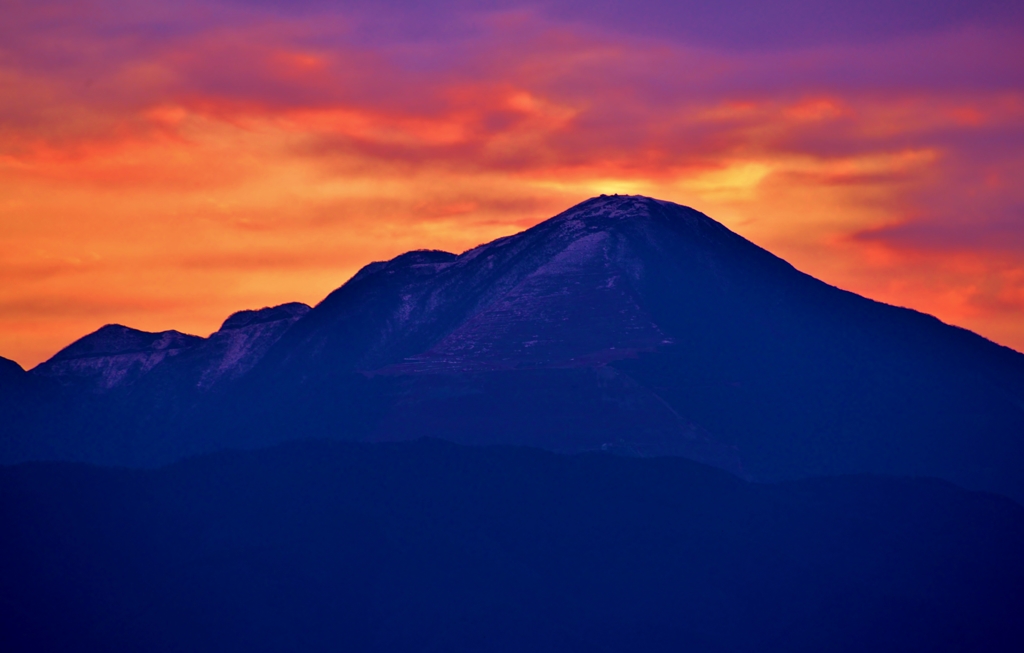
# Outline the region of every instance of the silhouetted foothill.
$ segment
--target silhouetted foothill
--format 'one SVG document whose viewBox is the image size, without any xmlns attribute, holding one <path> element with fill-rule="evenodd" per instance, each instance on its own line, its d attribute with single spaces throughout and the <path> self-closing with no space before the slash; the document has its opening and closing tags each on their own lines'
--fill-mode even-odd
<svg viewBox="0 0 1024 653">
<path fill-rule="evenodd" d="M 968 492 L 940 481 L 851 477 L 807 480 L 777 486 L 747 483 L 721 471 L 678 458 L 640 459 L 598 454 L 563 456 L 525 448 L 465 447 L 435 441 L 373 445 L 306 442 L 253 452 L 216 454 L 145 472 L 50 463 L 0 469 L 0 649 L 10 653 L 46 650 L 159 651 L 455 651 L 836 652 L 979 651 L 1015 653 L 1024 647 L 1024 508 L 1000 497 Z"/>
</svg>

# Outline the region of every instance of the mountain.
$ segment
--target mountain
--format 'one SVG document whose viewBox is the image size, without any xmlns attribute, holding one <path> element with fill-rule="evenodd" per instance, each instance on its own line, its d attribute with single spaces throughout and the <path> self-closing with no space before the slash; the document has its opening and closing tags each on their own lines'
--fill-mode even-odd
<svg viewBox="0 0 1024 653">
<path fill-rule="evenodd" d="M 186 359 L 192 362 L 198 376 L 194 386 L 201 391 L 208 391 L 241 377 L 248 373 L 291 326 L 310 311 L 310 307 L 300 303 L 289 303 L 282 305 L 255 310 L 240 311 L 230 316 L 216 332 L 198 346 L 188 352 Z"/>
<path fill-rule="evenodd" d="M 278 306 L 237 312 L 228 318 L 219 330 L 206 339 L 173 331 L 150 333 L 119 325 L 108 325 L 68 346 L 32 370 L 33 375 L 52 379 L 61 384 L 85 387 L 95 393 L 105 393 L 115 389 L 135 385 L 163 362 L 159 372 L 165 373 L 172 368 L 191 367 L 198 373 L 197 388 L 208 389 L 222 381 L 240 377 L 252 368 L 288 327 L 311 309 L 297 302 Z"/>
<path fill-rule="evenodd" d="M 34 375 L 51 378 L 63 384 L 71 384 L 83 386 L 94 392 L 103 392 L 132 384 L 164 360 L 177 356 L 200 342 L 201 338 L 171 330 L 158 333 L 148 333 L 120 325 L 107 325 L 73 343 L 33 370 Z"/>
<path fill-rule="evenodd" d="M 421 250 L 369 265 L 307 313 L 292 315 L 238 362 L 211 338 L 192 344 L 111 390 L 85 392 L 48 374 L 58 359 L 32 370 L 37 406 L 0 441 L 0 460 L 63 459 L 134 465 L 156 464 L 215 449 L 261 446 L 299 437 L 386 442 L 432 436 L 468 444 L 521 444 L 562 452 L 605 450 L 632 455 L 675 455 L 718 466 L 744 478 L 766 481 L 855 473 L 940 477 L 971 489 L 995 491 L 1024 502 L 1024 355 L 917 312 L 875 302 L 817 281 L 693 209 L 640 196 L 596 197 L 534 227 L 459 254 Z"/>
<path fill-rule="evenodd" d="M 371 445 L 304 441 L 259 451 L 210 454 L 156 470 L 107 469 L 61 463 L 38 463 L 0 469 L 0 648 L 9 653 L 46 650 L 159 651 L 506 651 L 685 651 L 722 653 L 963 651 L 1014 652 L 1024 648 L 1024 509 L 1004 497 L 968 492 L 942 481 L 857 476 L 812 479 L 776 485 L 748 483 L 724 472 L 678 458 L 639 459 L 597 453 L 563 456 L 521 447 L 463 447 L 434 440 Z"/>
<path fill-rule="evenodd" d="M 32 369 L 11 392 L 0 385 L 0 412 L 8 429 L 0 437 L 0 461 L 50 459 L 142 464 L 175 459 L 196 448 L 201 449 L 202 434 L 191 447 L 183 431 L 184 416 L 203 411 L 204 403 L 216 402 L 226 387 L 247 373 L 292 324 L 311 310 L 305 304 L 293 303 L 239 312 L 228 317 L 219 330 L 206 338 L 169 331 L 151 333 L 110 324 L 66 347 L 49 360 Z"/>
</svg>

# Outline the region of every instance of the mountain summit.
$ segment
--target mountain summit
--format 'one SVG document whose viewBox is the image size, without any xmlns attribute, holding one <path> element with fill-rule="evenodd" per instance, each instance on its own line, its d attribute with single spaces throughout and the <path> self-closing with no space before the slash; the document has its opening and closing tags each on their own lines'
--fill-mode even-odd
<svg viewBox="0 0 1024 653">
<path fill-rule="evenodd" d="M 924 314 L 871 301 L 816 280 L 693 209 L 643 196 L 594 197 L 535 227 L 461 253 L 418 251 L 367 266 L 311 310 L 278 307 L 266 323 L 252 311 L 229 319 L 217 334 L 189 345 L 118 384 L 83 387 L 54 377 L 58 357 L 31 371 L 18 400 L 0 399 L 13 427 L 0 441 L 5 460 L 60 458 L 136 464 L 160 463 L 203 451 L 313 437 L 373 441 L 435 436 L 469 444 L 501 443 L 529 445 L 563 452 L 607 450 L 633 455 L 682 455 L 759 481 L 859 472 L 934 476 L 1024 499 L 1024 356 Z M 265 335 L 239 339 L 247 328 Z"/>
</svg>

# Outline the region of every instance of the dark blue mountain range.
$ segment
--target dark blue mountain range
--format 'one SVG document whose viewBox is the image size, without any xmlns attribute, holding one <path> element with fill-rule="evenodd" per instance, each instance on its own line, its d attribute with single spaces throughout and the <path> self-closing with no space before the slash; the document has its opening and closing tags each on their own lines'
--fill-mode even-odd
<svg viewBox="0 0 1024 653">
<path fill-rule="evenodd" d="M 172 331 L 152 335 L 113 324 L 85 337 L 26 374 L 13 364 L 0 365 L 0 461 L 63 460 L 135 466 L 157 465 L 205 452 L 315 437 L 351 441 L 396 441 L 428 436 L 469 444 L 518 444 L 562 452 L 603 450 L 633 455 L 681 455 L 759 482 L 853 473 L 935 477 L 1024 500 L 1024 355 L 915 311 L 881 304 L 819 282 L 691 208 L 643 197 L 602 195 L 528 230 L 458 254 L 421 250 L 368 266 L 314 308 L 293 304 L 236 314 L 205 340 Z"/>
<path fill-rule="evenodd" d="M 436 441 L 371 444 L 302 442 L 257 451 L 215 453 L 155 470 L 104 469 L 68 463 L 35 463 L 0 469 L 0 646 L 7 653 L 58 651 L 233 653 L 287 651 L 420 652 L 581 652 L 807 653 L 1006 652 L 1024 650 L 1024 509 L 1007 498 L 966 491 L 941 481 L 861 477 L 820 478 L 775 485 L 749 483 L 722 471 L 678 458 L 641 459 L 605 454 L 558 455 L 527 448 L 467 447 Z"/>
</svg>

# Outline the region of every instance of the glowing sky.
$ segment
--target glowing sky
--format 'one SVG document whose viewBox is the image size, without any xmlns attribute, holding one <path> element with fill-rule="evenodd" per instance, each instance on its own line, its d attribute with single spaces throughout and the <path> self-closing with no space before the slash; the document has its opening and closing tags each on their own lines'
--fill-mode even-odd
<svg viewBox="0 0 1024 653">
<path fill-rule="evenodd" d="M 29 367 L 106 322 L 208 335 L 232 311 L 290 301 L 317 302 L 364 264 L 416 248 L 463 249 L 520 230 L 599 193 L 640 193 L 691 205 L 826 282 L 890 303 L 917 308 L 1024 351 L 1024 2 L 946 0 L 903 2 L 688 2 L 465 2 L 138 2 L 0 0 L 0 354 Z"/>
</svg>

